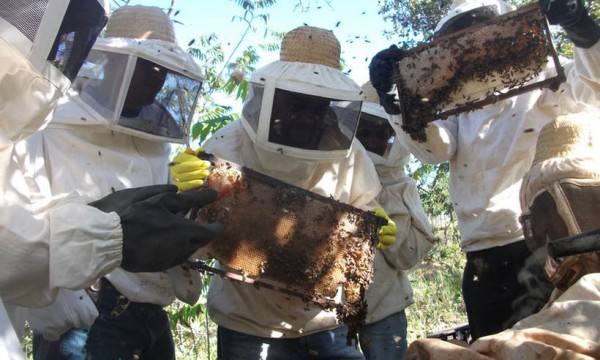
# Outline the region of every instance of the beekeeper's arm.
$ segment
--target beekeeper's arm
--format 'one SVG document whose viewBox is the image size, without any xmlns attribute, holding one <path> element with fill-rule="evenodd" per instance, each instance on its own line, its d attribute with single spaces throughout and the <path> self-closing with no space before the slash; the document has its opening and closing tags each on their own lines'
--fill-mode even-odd
<svg viewBox="0 0 600 360">
<path fill-rule="evenodd" d="M 38 308 L 27 308 L 27 312 L 25 317 L 31 329 L 35 332 L 42 335 L 47 341 L 55 341 L 59 340 L 61 335 L 73 328 L 81 328 L 91 326 L 99 314 L 96 306 L 85 290 L 76 290 L 60 289 L 53 303 L 46 307 Z"/>
<path fill-rule="evenodd" d="M 0 208 L 0 242 L 2 249 L 0 253 L 0 293 L 3 301 L 24 306 L 40 306 L 50 303 L 58 287 L 85 288 L 93 278 L 106 273 L 120 264 L 122 243 L 119 216 L 115 213 L 107 214 L 85 205 L 77 204 L 64 205 L 34 216 L 24 204 L 9 204 L 3 199 Z M 78 241 L 74 240 L 72 246 L 65 247 L 71 237 L 78 237 Z"/>
<path fill-rule="evenodd" d="M 575 46 L 573 51 L 574 67 L 565 67 L 567 82 L 571 84 L 570 89 L 566 91 L 560 90 L 556 95 L 560 97 L 567 97 L 571 96 L 575 99 L 588 104 L 600 101 L 600 26 L 590 17 L 581 0 L 572 1 L 558 0 L 551 2 L 543 0 L 541 6 L 551 24 L 560 24 L 563 28 Z"/>
<path fill-rule="evenodd" d="M 569 113 L 577 113 L 587 111 L 595 112 L 600 106 L 600 27 L 588 14 L 581 1 L 572 1 L 556 0 L 550 4 L 546 4 L 549 8 L 547 15 L 549 22 L 561 24 L 575 45 L 573 52 L 573 61 L 568 62 L 563 65 L 567 81 L 562 84 L 557 92 L 545 91 L 536 104 L 545 111 L 549 111 L 557 115 Z M 561 16 L 552 15 L 553 8 Z M 569 20 L 568 14 L 579 20 Z M 565 3 L 571 5 L 565 8 Z M 544 2 L 540 5 L 544 8 Z M 566 8 L 573 11 L 565 11 Z"/>
<path fill-rule="evenodd" d="M 396 236 L 397 230 L 395 222 L 390 218 L 385 209 L 381 206 L 377 200 L 373 200 L 361 208 L 363 210 L 372 212 L 376 216 L 382 219 L 381 224 L 378 230 L 377 237 L 377 241 L 375 245 L 377 250 L 384 250 L 395 244 L 396 240 Z"/>
<path fill-rule="evenodd" d="M 438 120 L 430 123 L 425 130 L 427 138 L 426 142 L 419 142 L 412 139 L 405 131 L 401 129 L 402 122 L 401 113 L 395 94 L 390 93 L 393 88 L 392 75 L 393 77 L 393 64 L 402 59 L 402 50 L 398 49 L 394 44 L 392 46 L 377 53 L 373 58 L 369 66 L 370 81 L 377 92 L 382 106 L 391 117 L 391 123 L 396 133 L 420 162 L 426 163 L 435 164 L 450 160 L 456 151 L 457 128 L 456 117 L 452 117 L 446 120 Z"/>
<path fill-rule="evenodd" d="M 540 0 L 540 7 L 542 12 L 546 17 L 548 21 L 551 25 L 560 25 L 565 31 L 567 35 L 576 47 L 587 49 L 597 44 L 600 39 L 600 28 L 589 14 L 585 7 L 583 0 Z"/>
<path fill-rule="evenodd" d="M 427 255 L 436 243 L 430 224 L 422 207 L 414 181 L 406 175 L 402 175 L 397 183 L 390 185 L 384 186 L 378 197 L 379 202 L 386 210 L 388 215 L 394 222 L 397 228 L 396 235 L 396 241 L 385 249 L 382 249 L 382 253 L 388 262 L 392 264 L 398 269 L 407 270 L 414 266 Z"/>
<path fill-rule="evenodd" d="M 396 133 L 410 151 L 421 163 L 436 164 L 448 161 L 454 156 L 457 148 L 457 140 L 458 126 L 456 117 L 452 117 L 445 120 L 437 120 L 429 123 L 425 130 L 427 138 L 425 142 L 420 142 L 412 139 L 409 134 L 394 124 L 401 124 L 402 122 L 400 115 L 392 115 L 392 119 Z"/>
<path fill-rule="evenodd" d="M 85 288 L 95 279 L 107 273 L 118 265 L 128 271 L 137 272 L 163 271 L 183 262 L 194 252 L 214 238 L 222 229 L 221 224 L 198 224 L 179 215 L 191 208 L 202 206 L 216 199 L 216 192 L 209 190 L 178 194 L 175 185 L 159 185 L 118 191 L 88 205 L 83 198 L 67 197 L 44 202 L 36 201 L 36 208 L 24 202 L 18 202 L 5 196 L 0 207 L 0 241 L 3 247 L 0 257 L 0 291 L 4 301 L 26 306 L 44 306 L 51 300 L 58 288 L 80 289 Z M 9 197 L 18 198 L 21 194 L 4 186 Z M 18 173 L 14 172 L 5 176 L 18 177 Z M 163 251 L 167 245 L 170 251 Z"/>
<path fill-rule="evenodd" d="M 40 204 L 34 209 L 30 201 L 25 179 L 19 168 L 14 150 L 15 143 L 41 129 L 56 100 L 63 94 L 57 83 L 42 75 L 14 45 L 15 37 L 0 37 L 0 134 L 0 247 L 0 295 L 4 301 L 24 305 L 37 305 L 49 303 L 58 286 L 78 286 L 87 283 L 89 272 L 100 273 L 119 265 L 121 258 L 121 229 L 117 214 L 107 214 L 79 203 L 60 206 L 61 199 Z M 104 240 L 97 249 L 104 257 L 88 251 L 82 259 L 71 258 L 74 252 L 55 252 L 51 259 L 50 252 L 50 240 L 74 236 L 76 228 L 84 237 Z M 79 271 L 66 276 L 71 269 L 67 267 L 56 273 L 56 267 L 51 267 L 50 263 L 60 265 L 63 258 L 69 258 L 69 262 L 81 262 Z M 102 267 L 91 269 L 102 261 Z M 86 257 L 94 259 L 91 263 L 86 261 Z"/>
</svg>

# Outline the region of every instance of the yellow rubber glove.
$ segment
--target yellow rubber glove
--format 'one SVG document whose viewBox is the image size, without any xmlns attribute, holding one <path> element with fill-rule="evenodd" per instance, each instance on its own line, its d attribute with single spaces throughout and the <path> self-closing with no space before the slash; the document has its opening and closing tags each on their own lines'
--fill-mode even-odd
<svg viewBox="0 0 600 360">
<path fill-rule="evenodd" d="M 173 184 L 177 186 L 180 191 L 184 191 L 199 188 L 204 184 L 204 181 L 210 173 L 209 169 L 211 164 L 209 161 L 198 158 L 197 154 L 204 151 L 202 147 L 195 151 L 188 148 L 183 152 L 176 155 L 170 165 L 170 176 Z"/>
<path fill-rule="evenodd" d="M 388 223 L 380 228 L 378 234 L 378 238 L 377 249 L 384 250 L 396 242 L 396 234 L 397 230 L 396 225 L 393 220 L 391 220 L 384 209 L 380 207 L 373 209 L 373 213 L 377 216 L 386 219 Z"/>
</svg>

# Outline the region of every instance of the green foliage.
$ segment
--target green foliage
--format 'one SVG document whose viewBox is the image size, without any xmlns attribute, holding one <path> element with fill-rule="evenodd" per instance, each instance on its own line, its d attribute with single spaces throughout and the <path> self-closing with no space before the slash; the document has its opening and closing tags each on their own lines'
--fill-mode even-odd
<svg viewBox="0 0 600 360">
<path fill-rule="evenodd" d="M 421 201 L 428 217 L 432 223 L 434 230 L 438 236 L 444 239 L 459 239 L 458 228 L 456 224 L 456 219 L 449 193 L 449 162 L 438 164 L 424 164 L 420 162 L 413 157 L 408 167 L 407 172 L 416 181 Z"/>
<path fill-rule="evenodd" d="M 411 0 L 407 1 L 389 0 L 382 0 L 380 13 L 386 21 L 392 23 L 392 30 L 385 33 L 388 38 L 393 39 L 402 47 L 406 48 L 410 48 L 432 35 L 437 23 L 450 5 L 451 0 Z"/>
<path fill-rule="evenodd" d="M 211 118 L 208 114 L 206 120 L 193 124 L 191 128 L 191 137 L 201 143 L 208 138 L 211 134 L 215 132 L 227 124 L 237 119 L 239 115 L 235 114 L 231 114 L 230 111 L 224 110 L 228 107 L 222 107 L 218 106 L 213 109 L 215 113 L 219 113 L 222 115 Z"/>
<path fill-rule="evenodd" d="M 200 303 L 192 306 L 176 301 L 167 308 L 176 347 L 176 358 L 182 360 L 209 359 L 217 359 L 217 353 L 216 338 L 217 326 L 209 318 L 206 309 L 205 303 Z"/>
<path fill-rule="evenodd" d="M 407 308 L 408 328 L 408 342 L 420 338 L 425 338 L 428 334 L 466 322 L 466 316 L 461 294 L 462 271 L 465 260 L 459 245 L 460 236 L 449 194 L 449 163 L 433 165 L 420 163 L 413 157 L 407 171 L 416 181 L 423 206 L 431 222 L 435 236 L 440 240 L 424 261 L 408 273 L 414 293 L 415 304 Z"/>
<path fill-rule="evenodd" d="M 461 294 L 462 270 L 464 266 L 464 257 L 456 239 L 448 239 L 441 242 L 432 250 L 430 258 L 426 259 L 417 267 L 409 272 L 409 276 L 413 288 L 415 303 L 406 309 L 408 322 L 408 342 L 425 337 L 429 334 L 463 323 L 467 322 L 464 305 Z"/>
<path fill-rule="evenodd" d="M 278 51 L 279 45 L 274 44 L 274 39 L 278 39 L 283 35 L 269 32 L 266 27 L 269 17 L 268 13 L 258 13 L 257 10 L 264 10 L 273 5 L 275 1 L 241 1 L 236 2 L 243 10 L 242 15 L 233 16 L 232 21 L 239 21 L 246 24 L 246 28 L 231 52 L 227 55 L 217 35 L 213 33 L 201 35 L 189 45 L 188 52 L 203 64 L 205 79 L 205 90 L 197 105 L 197 122 L 191 124 L 190 133 L 191 139 L 201 143 L 213 133 L 228 123 L 239 118 L 239 114 L 235 113 L 233 107 L 219 104 L 215 101 L 215 97 L 235 94 L 235 98 L 241 102 L 246 99 L 248 88 L 248 81 L 245 74 L 251 74 L 255 69 L 255 65 L 261 59 L 254 45 L 241 49 L 247 35 L 260 30 L 256 23 L 260 24 L 267 42 L 256 46 L 265 51 Z"/>
</svg>

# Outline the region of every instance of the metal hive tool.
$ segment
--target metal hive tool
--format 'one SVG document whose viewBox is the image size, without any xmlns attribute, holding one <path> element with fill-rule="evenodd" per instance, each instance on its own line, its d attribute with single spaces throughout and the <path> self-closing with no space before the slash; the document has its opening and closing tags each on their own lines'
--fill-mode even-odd
<svg viewBox="0 0 600 360">
<path fill-rule="evenodd" d="M 531 4 L 491 20 L 439 38 L 431 42 L 406 51 L 394 70 L 393 79 L 397 86 L 403 121 L 402 127 L 414 140 L 426 141 L 425 130 L 429 122 L 480 108 L 488 104 L 526 92 L 541 88 L 557 89 L 560 83 L 566 79 L 553 45 L 548 25 L 537 4 Z M 556 74 L 541 80 L 535 78 L 546 66 L 550 58 L 553 62 Z"/>
<path fill-rule="evenodd" d="M 227 161 L 213 158 L 213 167 L 206 183 L 208 187 L 216 189 L 220 195 L 217 200 L 201 209 L 197 218 L 199 222 L 221 222 L 224 226 L 224 232 L 206 247 L 209 256 L 217 260 L 228 269 L 210 267 L 205 263 L 196 263 L 195 267 L 235 280 L 249 283 L 258 288 L 266 288 L 302 298 L 326 308 L 336 308 L 341 321 L 347 324 L 361 322 L 365 314 L 364 293 L 371 279 L 374 248 L 379 228 L 385 221 L 371 213 L 283 182 Z M 341 287 L 343 291 L 343 301 L 335 303 L 332 299 Z"/>
</svg>

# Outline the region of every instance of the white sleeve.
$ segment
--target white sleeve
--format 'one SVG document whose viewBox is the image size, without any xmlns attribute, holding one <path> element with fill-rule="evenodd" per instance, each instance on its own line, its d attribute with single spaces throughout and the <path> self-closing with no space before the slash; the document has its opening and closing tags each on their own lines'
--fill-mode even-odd
<svg viewBox="0 0 600 360">
<path fill-rule="evenodd" d="M 3 152 L 6 146 L 25 138 L 37 131 L 45 124 L 48 114 L 62 93 L 52 83 L 39 73 L 22 54 L 0 37 L 0 87 L 0 145 Z"/>
<path fill-rule="evenodd" d="M 200 296 L 202 288 L 202 278 L 200 274 L 197 270 L 190 268 L 186 265 L 182 264 L 166 270 L 165 273 L 171 277 L 174 292 L 178 299 L 190 305 L 195 305 Z"/>
<path fill-rule="evenodd" d="M 97 277 L 103 275 L 120 264 L 122 255 L 122 233 L 119 216 L 115 213 L 107 214 L 80 202 L 48 201 L 34 209 L 30 185 L 22 171 L 22 164 L 16 150 L 16 142 L 27 137 L 41 128 L 47 120 L 46 114 L 51 110 L 60 93 L 41 77 L 34 70 L 13 48 L 0 40 L 0 148 L 0 296 L 5 304 L 28 306 L 44 306 L 51 302 L 59 287 L 78 289 L 84 288 Z"/>
<path fill-rule="evenodd" d="M 29 325 L 35 332 L 40 333 L 47 341 L 55 341 L 59 340 L 62 334 L 73 328 L 82 328 L 91 326 L 99 314 L 96 306 L 88 295 L 85 290 L 78 290 L 74 291 L 61 288 L 54 302 L 49 306 L 42 308 L 28 308 L 26 318 Z"/>
<path fill-rule="evenodd" d="M 119 216 L 115 213 L 105 213 L 92 207 L 78 203 L 56 204 L 36 216 L 21 204 L 7 204 L 3 202 L 0 208 L 0 243 L 2 247 L 0 254 L 0 292 L 3 301 L 23 306 L 35 307 L 50 304 L 59 288 L 80 289 L 86 288 L 90 283 L 119 266 L 122 258 L 122 234 Z"/>
<path fill-rule="evenodd" d="M 403 176 L 396 184 L 385 186 L 382 190 L 378 197 L 378 202 L 386 211 L 397 227 L 396 242 L 384 250 L 380 250 L 388 262 L 398 269 L 407 270 L 413 267 L 428 254 L 437 241 L 432 232 L 431 226 L 420 201 L 416 185 L 412 179 L 407 176 Z"/>
<path fill-rule="evenodd" d="M 402 122 L 401 116 L 391 116 L 393 125 L 396 133 L 399 137 L 401 142 L 406 145 L 410 152 L 420 161 L 424 163 L 433 164 L 441 163 L 449 160 L 454 156 L 457 146 L 457 135 L 458 129 L 457 118 L 454 116 L 444 120 L 437 120 L 429 123 L 425 130 L 427 142 L 419 142 L 414 140 L 403 130 L 399 126 Z"/>
<path fill-rule="evenodd" d="M 600 96 L 598 89 L 598 85 L 600 82 L 600 41 L 588 49 L 574 47 L 574 62 L 576 71 L 575 75 L 579 78 L 575 82 L 575 86 L 580 89 L 578 92 L 578 98 L 585 98 L 589 96 L 593 96 L 598 100 Z M 586 96 L 579 93 L 581 92 L 590 93 Z M 570 78 L 574 74 L 568 74 L 567 77 Z"/>
</svg>

